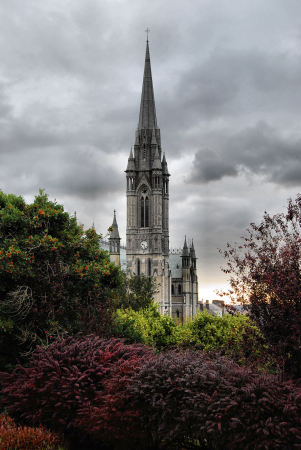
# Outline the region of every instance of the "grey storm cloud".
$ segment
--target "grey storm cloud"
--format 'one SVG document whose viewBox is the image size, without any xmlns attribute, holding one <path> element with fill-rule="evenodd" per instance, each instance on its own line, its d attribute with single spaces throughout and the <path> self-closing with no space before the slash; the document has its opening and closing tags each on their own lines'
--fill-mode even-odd
<svg viewBox="0 0 301 450">
<path fill-rule="evenodd" d="M 59 0 L 1 0 L 0 5 L 0 171 L 1 189 L 31 198 L 43 187 L 72 213 L 76 209 L 79 220 L 90 226 L 93 220 L 101 231 L 111 223 L 113 209 L 117 208 L 120 233 L 124 238 L 126 218 L 124 169 L 134 138 L 138 118 L 145 48 L 145 28 L 150 26 L 150 49 L 158 122 L 171 175 L 170 188 L 170 209 L 171 245 L 182 246 L 184 233 L 194 238 L 199 264 L 200 287 L 210 280 L 221 283 L 217 248 L 236 238 L 251 221 L 260 218 L 264 210 L 278 211 L 301 189 L 300 136 L 301 94 L 301 4 L 299 0 L 238 0 L 213 2 L 209 0 L 165 0 L 84 0 L 63 1 Z"/>
<path fill-rule="evenodd" d="M 204 183 L 219 180 L 227 176 L 237 176 L 239 172 L 245 170 L 252 173 L 263 175 L 267 181 L 275 183 L 294 186 L 294 185 L 301 186 L 301 140 L 299 136 L 285 136 L 278 130 L 262 122 L 255 126 L 243 130 L 237 133 L 229 135 L 220 135 L 218 145 L 213 143 L 215 147 L 211 150 L 199 150 L 195 155 L 190 181 Z"/>
<path fill-rule="evenodd" d="M 41 149 L 32 150 L 26 159 L 16 159 L 8 171 L 7 169 L 9 160 L 9 156 L 2 159 L 4 164 L 0 167 L 0 172 L 2 183 L 13 187 L 12 191 L 27 194 L 31 192 L 37 193 L 39 188 L 45 188 L 50 195 L 60 196 L 62 191 L 69 196 L 75 197 L 80 201 L 88 198 L 91 199 L 114 193 L 120 190 L 119 170 L 112 166 L 103 153 L 95 148 L 65 148 L 49 147 L 47 151 L 41 152 Z"/>
</svg>

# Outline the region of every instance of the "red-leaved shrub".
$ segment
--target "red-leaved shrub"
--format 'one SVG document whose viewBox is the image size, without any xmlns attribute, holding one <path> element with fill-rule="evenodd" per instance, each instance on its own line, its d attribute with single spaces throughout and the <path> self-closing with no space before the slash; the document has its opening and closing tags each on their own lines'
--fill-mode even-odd
<svg viewBox="0 0 301 450">
<path fill-rule="evenodd" d="M 136 412 L 130 411 L 126 417 L 122 410 L 124 404 L 125 386 L 129 378 L 138 370 L 144 359 L 152 357 L 153 352 L 144 346 L 135 344 L 127 345 L 118 339 L 106 340 L 93 335 L 70 338 L 56 342 L 46 349 L 40 348 L 35 352 L 31 366 L 27 368 L 19 366 L 10 374 L 1 374 L 3 402 L 10 414 L 27 424 L 42 424 L 55 431 L 62 432 L 72 441 L 73 448 L 78 444 L 78 448 L 92 448 L 94 439 L 106 440 L 110 443 L 126 439 L 125 433 L 121 432 L 117 435 L 116 428 L 128 433 L 129 428 L 136 429 L 135 422 Z M 118 409 L 114 408 L 118 402 Z M 92 441 L 88 443 L 90 437 Z"/>
<path fill-rule="evenodd" d="M 170 351 L 155 355 L 152 350 L 137 344 L 126 344 L 120 339 L 105 340 L 95 336 L 83 336 L 56 342 L 47 349 L 39 348 L 29 368 L 17 367 L 12 374 L 1 374 L 2 387 L 2 401 L 12 416 L 29 425 L 41 424 L 54 431 L 64 433 L 73 449 L 169 449 L 205 448 L 210 449 L 284 449 L 301 448 L 301 389 L 292 384 L 281 382 L 274 375 L 259 373 L 249 368 L 245 368 L 222 356 L 214 356 L 198 351 L 188 351 L 182 352 Z"/>
<path fill-rule="evenodd" d="M 173 448 L 248 449 L 284 449 L 301 448 L 301 390 L 287 383 L 279 382 L 275 376 L 256 372 L 239 366 L 232 361 L 223 357 L 210 358 L 204 353 L 193 351 L 182 353 L 171 351 L 157 356 L 155 360 L 147 361 L 127 387 L 131 400 L 127 407 L 139 412 L 139 419 L 148 441 L 152 441 L 153 448 Z"/>
<path fill-rule="evenodd" d="M 57 449 L 61 441 L 58 435 L 54 434 L 47 430 L 41 427 L 34 428 L 17 426 L 13 420 L 8 416 L 4 414 L 0 414 L 0 446 L 1 450 L 48 450 Z"/>
</svg>

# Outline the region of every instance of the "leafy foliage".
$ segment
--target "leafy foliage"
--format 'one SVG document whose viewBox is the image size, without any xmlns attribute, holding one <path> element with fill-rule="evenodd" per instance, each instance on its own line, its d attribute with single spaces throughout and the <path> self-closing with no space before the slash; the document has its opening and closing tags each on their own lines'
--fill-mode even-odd
<svg viewBox="0 0 301 450">
<path fill-rule="evenodd" d="M 278 364 L 286 374 L 299 378 L 301 374 L 301 283 L 300 260 L 301 236 L 301 196 L 297 196 L 295 201 L 289 200 L 286 213 L 272 216 L 265 212 L 262 222 L 258 225 L 252 222 L 240 244 L 231 245 L 227 243 L 227 248 L 223 253 L 227 261 L 227 265 L 223 272 L 230 273 L 231 294 L 234 299 L 250 303 L 250 310 L 251 316 L 256 322 L 278 358 Z"/>
<path fill-rule="evenodd" d="M 17 357 L 22 353 L 30 352 L 37 344 L 49 343 L 54 338 L 81 331 L 93 331 L 102 324 L 108 308 L 106 302 L 114 288 L 120 284 L 120 270 L 110 262 L 108 253 L 99 249 L 99 237 L 93 228 L 86 231 L 76 223 L 76 219 L 65 212 L 62 206 L 48 200 L 47 195 L 41 191 L 32 204 L 27 205 L 22 198 L 0 192 L 0 345 L 7 352 L 0 362 L 2 367 L 10 362 L 14 364 Z"/>
<path fill-rule="evenodd" d="M 0 446 L 2 450 L 33 450 L 31 449 L 40 450 L 56 450 L 61 442 L 61 440 L 59 436 L 50 432 L 44 428 L 40 427 L 34 428 L 17 426 L 11 418 L 4 414 L 0 415 Z"/>
<path fill-rule="evenodd" d="M 159 313 L 157 305 L 153 303 L 151 305 L 144 309 L 137 311 L 130 308 L 128 309 L 118 309 L 113 317 L 113 329 L 116 336 L 124 337 L 133 342 L 138 342 L 161 349 L 169 346 L 175 344 L 174 336 L 176 325 L 174 321 L 168 316 L 163 315 Z"/>
<path fill-rule="evenodd" d="M 264 339 L 256 325 L 248 317 L 241 315 L 226 315 L 222 317 L 214 316 L 207 311 L 197 314 L 193 320 L 178 326 L 170 317 L 160 314 L 156 305 L 152 304 L 149 308 L 138 311 L 119 309 L 113 316 L 113 328 L 115 335 L 126 338 L 131 342 L 139 342 L 162 350 L 174 346 L 198 349 L 205 351 L 216 351 L 229 356 L 241 363 L 252 363 L 264 367 L 267 363 L 266 347 Z"/>
<path fill-rule="evenodd" d="M 31 365 L 27 368 L 19 366 L 10 374 L 1 373 L 3 403 L 13 417 L 30 425 L 42 424 L 57 432 L 64 432 L 75 448 L 92 448 L 94 441 L 121 442 L 127 439 L 134 439 L 128 432 L 129 427 L 138 436 L 139 430 L 136 426 L 136 411 L 123 415 L 126 406 L 125 387 L 129 378 L 136 372 L 144 359 L 152 357 L 152 352 L 144 346 L 138 345 L 125 345 L 121 340 L 115 339 L 107 340 L 92 335 L 58 340 L 46 349 L 40 348 L 34 353 Z"/>
<path fill-rule="evenodd" d="M 31 366 L 27 368 L 17 367 L 12 374 L 1 374 L 2 390 L 2 403 L 13 417 L 30 425 L 41 423 L 54 431 L 65 433 L 73 448 L 118 448 L 122 449 L 143 448 L 179 448 L 183 449 L 204 447 L 209 449 L 298 448 L 301 444 L 301 389 L 290 383 L 281 382 L 273 375 L 262 374 L 240 366 L 225 357 L 217 356 L 213 357 L 204 352 L 188 350 L 182 352 L 171 350 L 155 354 L 146 347 L 136 344 L 125 345 L 120 339 L 103 340 L 95 336 L 83 336 L 54 342 L 48 349 L 39 348 L 34 355 Z"/>
<path fill-rule="evenodd" d="M 151 443 L 152 448 L 179 448 L 183 449 L 194 448 L 224 449 L 297 448 L 301 445 L 301 390 L 289 384 L 282 383 L 273 375 L 261 374 L 242 367 L 224 357 L 210 358 L 206 353 L 193 351 L 182 352 L 170 351 L 159 354 L 154 360 L 146 361 L 127 388 L 131 395 L 128 407 L 139 411 L 139 419 L 147 441 Z"/>
<path fill-rule="evenodd" d="M 266 351 L 267 347 L 263 337 L 256 325 L 251 321 L 249 317 L 239 314 L 232 315 L 228 314 L 221 317 L 214 316 L 205 310 L 195 316 L 193 320 L 175 330 L 176 337 L 175 342 L 179 345 L 191 348 L 200 349 L 208 352 L 213 351 L 217 351 L 225 355 L 229 355 L 233 359 L 241 363 L 249 363 L 264 364 L 267 362 Z"/>
<path fill-rule="evenodd" d="M 117 298 L 115 302 L 116 308 L 123 308 L 125 309 L 130 308 L 135 311 L 138 311 L 142 309 L 148 308 L 153 302 L 154 295 L 157 290 L 156 284 L 153 277 L 147 277 L 142 274 L 140 275 L 134 275 L 130 277 L 123 275 L 123 281 L 120 287 L 117 291 Z"/>
</svg>

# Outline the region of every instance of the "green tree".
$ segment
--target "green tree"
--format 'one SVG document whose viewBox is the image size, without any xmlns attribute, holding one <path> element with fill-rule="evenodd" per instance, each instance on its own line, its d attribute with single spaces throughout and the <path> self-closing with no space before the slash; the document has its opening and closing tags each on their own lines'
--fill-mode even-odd
<svg viewBox="0 0 301 450">
<path fill-rule="evenodd" d="M 20 355 L 31 353 L 37 344 L 44 344 L 60 336 L 80 332 L 100 331 L 107 308 L 108 299 L 112 296 L 112 290 L 119 286 L 121 277 L 119 269 L 109 261 L 109 254 L 99 248 L 99 236 L 93 228 L 85 231 L 77 223 L 76 219 L 65 212 L 63 206 L 49 200 L 42 190 L 32 204 L 26 204 L 23 198 L 9 194 L 7 195 L 0 191 L 0 343 L 2 350 L 1 366 L 9 363 L 13 364 Z"/>
<path fill-rule="evenodd" d="M 134 275 L 130 277 L 123 275 L 123 282 L 120 288 L 117 292 L 118 297 L 115 304 L 119 308 L 130 308 L 136 311 L 149 307 L 153 302 L 154 296 L 157 291 L 156 283 L 152 277 L 147 277 L 142 274 L 140 275 Z"/>
</svg>

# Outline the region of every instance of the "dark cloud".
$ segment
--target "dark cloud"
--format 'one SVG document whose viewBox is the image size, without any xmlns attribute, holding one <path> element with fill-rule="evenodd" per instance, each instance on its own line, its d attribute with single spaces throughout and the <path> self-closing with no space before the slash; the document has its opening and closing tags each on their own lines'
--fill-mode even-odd
<svg viewBox="0 0 301 450">
<path fill-rule="evenodd" d="M 301 186 L 301 161 L 300 157 L 301 147 L 301 138 L 294 136 L 285 136 L 278 130 L 262 122 L 255 126 L 243 130 L 237 133 L 228 135 L 220 135 L 219 138 L 215 137 L 212 150 L 199 150 L 195 155 L 190 181 L 204 183 L 219 180 L 226 176 L 237 176 L 240 171 L 244 170 L 256 174 L 261 174 L 270 182 L 294 186 Z"/>
<path fill-rule="evenodd" d="M 233 163 L 233 161 L 227 160 L 224 155 L 220 152 L 213 151 L 208 150 L 200 151 L 195 155 L 192 177 L 188 179 L 193 182 L 206 182 L 219 180 L 225 176 L 233 176 L 237 175 L 238 171 L 237 167 Z"/>
<path fill-rule="evenodd" d="M 199 276 L 205 286 L 208 279 L 220 282 L 219 264 L 216 248 L 238 237 L 249 221 L 259 219 L 265 209 L 276 211 L 284 207 L 286 198 L 295 194 L 301 183 L 300 143 L 301 65 L 300 0 L 288 0 L 284 3 L 273 0 L 221 0 L 217 3 L 209 0 L 191 0 L 188 7 L 182 0 L 153 1 L 141 0 L 73 0 L 69 3 L 58 0 L 12 0 L 2 0 L 0 4 L 1 27 L 0 32 L 0 187 L 5 191 L 25 195 L 28 200 L 42 187 L 72 212 L 76 209 L 80 220 L 89 225 L 93 222 L 103 231 L 112 220 L 112 210 L 117 207 L 120 233 L 125 237 L 125 167 L 130 148 L 133 144 L 138 117 L 145 47 L 144 28 L 151 27 L 150 46 L 158 121 L 171 174 L 170 239 L 172 246 L 182 246 L 184 233 L 194 238 L 199 260 Z"/>
<path fill-rule="evenodd" d="M 59 198 L 63 195 L 77 198 L 79 203 L 87 199 L 100 199 L 120 191 L 123 186 L 123 178 L 106 155 L 97 149 L 87 147 L 83 149 L 78 147 L 61 149 L 56 147 L 49 147 L 46 151 L 42 149 L 32 150 L 27 158 L 22 159 L 16 158 L 13 164 L 9 154 L 1 160 L 3 163 L 0 168 L 0 174 L 2 189 L 6 186 L 9 191 L 22 194 L 37 193 L 39 188 L 45 188 L 48 193 Z"/>
</svg>

